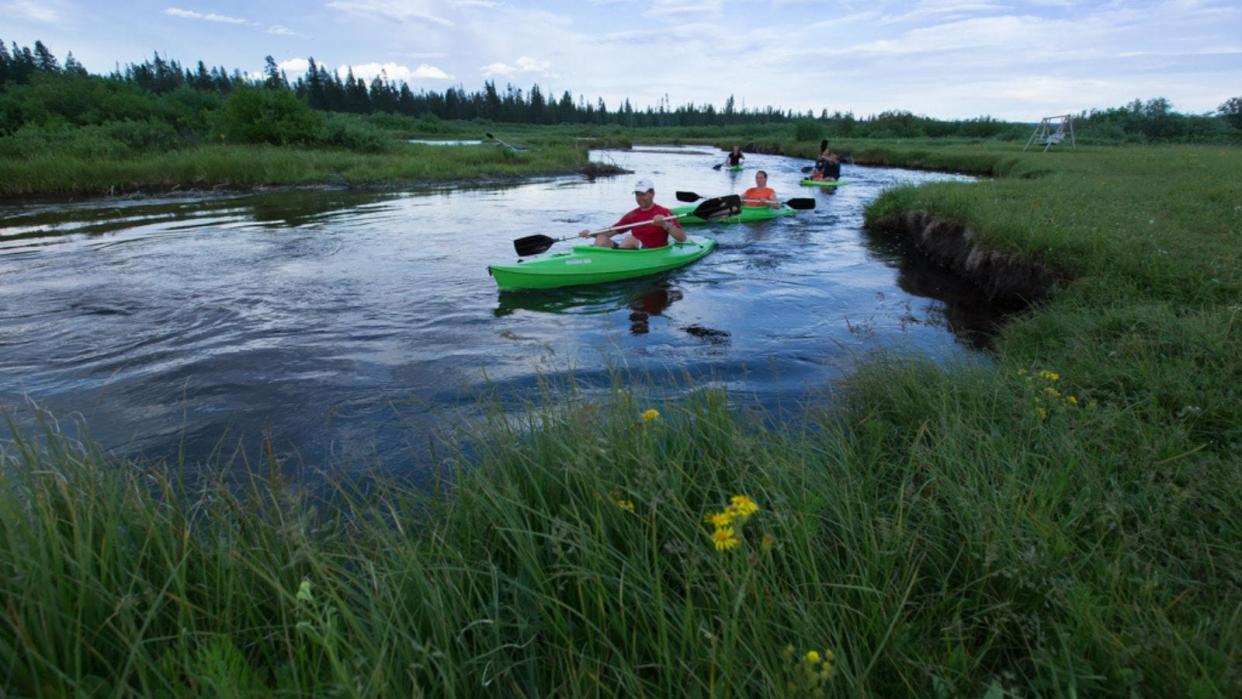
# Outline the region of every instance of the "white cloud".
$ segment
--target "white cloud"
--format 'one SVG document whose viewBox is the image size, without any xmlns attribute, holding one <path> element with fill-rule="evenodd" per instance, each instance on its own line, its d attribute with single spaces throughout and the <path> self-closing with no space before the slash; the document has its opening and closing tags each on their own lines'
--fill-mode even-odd
<svg viewBox="0 0 1242 699">
<path fill-rule="evenodd" d="M 6 15 L 14 18 L 46 23 L 55 23 L 61 20 L 61 14 L 46 2 L 33 2 L 29 0 L 16 0 L 0 5 Z"/>
<path fill-rule="evenodd" d="M 463 8 L 471 7 L 476 8 L 494 8 L 499 7 L 499 3 L 492 0 L 454 0 L 453 4 L 454 7 Z"/>
<path fill-rule="evenodd" d="M 296 36 L 297 34 L 292 30 L 282 25 L 271 25 L 266 31 L 267 33 L 280 36 Z"/>
<path fill-rule="evenodd" d="M 520 74 L 534 74 L 549 77 L 559 77 L 554 73 L 550 71 L 551 65 L 549 61 L 532 58 L 528 56 L 521 56 L 511 65 L 502 62 L 498 62 L 483 66 L 480 70 L 485 77 L 499 76 L 510 77 Z"/>
<path fill-rule="evenodd" d="M 667 17 L 688 15 L 717 14 L 721 8 L 721 0 L 654 0 L 649 9 L 643 14 L 654 17 Z"/>
<path fill-rule="evenodd" d="M 309 63 L 307 59 L 301 58 L 293 58 L 278 63 L 278 68 L 290 76 L 305 73 L 309 67 Z"/>
<path fill-rule="evenodd" d="M 245 19 L 212 13 L 203 13 L 174 7 L 170 7 L 163 10 L 163 14 L 182 18 L 199 20 L 222 23 L 247 25 L 251 23 Z"/>
<path fill-rule="evenodd" d="M 443 27 L 455 27 L 453 22 L 432 12 L 431 3 L 423 0 L 399 0 L 393 3 L 381 0 L 332 0 L 327 6 L 345 13 L 368 19 L 396 22 L 417 22 L 431 24 Z"/>
<path fill-rule="evenodd" d="M 412 69 L 407 66 L 391 62 L 387 63 L 380 63 L 374 62 L 360 65 L 343 65 L 337 68 L 337 75 L 343 78 L 348 74 L 351 69 L 355 77 L 369 82 L 376 77 L 382 74 L 389 80 L 396 82 L 410 82 L 418 80 L 453 80 L 454 76 L 438 67 L 426 64 L 421 64 Z"/>
</svg>

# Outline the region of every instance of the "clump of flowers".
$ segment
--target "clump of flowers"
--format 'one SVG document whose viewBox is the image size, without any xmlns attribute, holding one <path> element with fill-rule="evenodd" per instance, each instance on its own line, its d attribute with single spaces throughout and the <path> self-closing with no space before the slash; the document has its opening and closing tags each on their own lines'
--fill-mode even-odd
<svg viewBox="0 0 1242 699">
<path fill-rule="evenodd" d="M 1061 377 L 1059 373 L 1048 370 L 1042 370 L 1033 373 L 1023 369 L 1019 369 L 1018 374 L 1026 384 L 1035 391 L 1034 406 L 1035 412 L 1042 420 L 1047 419 L 1053 409 L 1060 406 L 1078 407 L 1079 403 L 1078 397 L 1072 394 L 1064 393 L 1055 386 Z"/>
<path fill-rule="evenodd" d="M 634 502 L 626 497 L 617 489 L 612 489 L 608 495 L 608 499 L 619 509 L 626 512 L 634 513 L 636 508 Z"/>
<path fill-rule="evenodd" d="M 786 665 L 786 688 L 791 695 L 802 695 L 814 697 L 825 697 L 827 684 L 835 674 L 835 655 L 832 650 L 826 649 L 822 652 L 812 649 L 800 655 L 791 643 L 784 650 L 783 655 Z"/>
<path fill-rule="evenodd" d="M 644 423 L 649 423 L 659 418 L 660 414 L 658 410 L 654 408 L 650 408 L 639 414 L 640 420 Z"/>
<path fill-rule="evenodd" d="M 711 524 L 714 529 L 711 537 L 716 550 L 725 551 L 735 548 L 741 543 L 741 532 L 743 526 L 750 516 L 759 510 L 759 506 L 750 498 L 744 495 L 735 495 L 730 499 L 730 503 L 722 511 L 710 513 L 705 516 L 705 521 Z"/>
</svg>

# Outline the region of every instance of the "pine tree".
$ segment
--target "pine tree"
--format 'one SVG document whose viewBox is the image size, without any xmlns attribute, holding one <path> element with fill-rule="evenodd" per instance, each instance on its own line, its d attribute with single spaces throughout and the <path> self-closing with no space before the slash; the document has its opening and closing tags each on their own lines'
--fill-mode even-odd
<svg viewBox="0 0 1242 699">
<path fill-rule="evenodd" d="M 264 86 L 268 89 L 288 89 L 287 81 L 271 55 L 265 56 L 265 63 L 264 76 L 265 74 Z"/>
<path fill-rule="evenodd" d="M 57 60 L 46 46 L 41 41 L 36 40 L 34 47 L 35 68 L 39 71 L 53 73 L 60 72 L 60 67 Z"/>
</svg>

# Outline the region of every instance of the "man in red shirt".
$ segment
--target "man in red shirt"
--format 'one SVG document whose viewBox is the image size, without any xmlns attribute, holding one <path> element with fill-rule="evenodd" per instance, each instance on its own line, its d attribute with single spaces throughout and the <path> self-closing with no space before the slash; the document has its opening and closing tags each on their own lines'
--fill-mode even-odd
<svg viewBox="0 0 1242 699">
<path fill-rule="evenodd" d="M 686 240 L 686 235 L 676 220 L 670 210 L 654 202 L 654 187 L 650 180 L 641 179 L 635 184 L 634 192 L 638 208 L 632 210 L 620 218 L 613 228 L 629 224 L 644 223 L 631 229 L 629 234 L 617 244 L 611 240 L 611 234 L 606 232 L 595 234 L 595 246 L 627 249 L 656 248 L 667 245 L 669 236 L 680 242 Z M 585 229 L 579 233 L 579 237 L 591 237 L 591 232 Z"/>
<path fill-rule="evenodd" d="M 779 208 L 781 204 L 772 188 L 767 187 L 767 173 L 760 169 L 755 176 L 756 186 L 748 189 L 742 195 L 744 206 L 751 207 L 759 207 L 768 206 L 772 208 Z"/>
</svg>

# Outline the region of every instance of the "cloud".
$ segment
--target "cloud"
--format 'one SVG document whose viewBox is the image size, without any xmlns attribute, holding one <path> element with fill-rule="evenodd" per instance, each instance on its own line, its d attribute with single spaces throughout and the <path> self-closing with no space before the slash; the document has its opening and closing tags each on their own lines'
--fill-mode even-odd
<svg viewBox="0 0 1242 699">
<path fill-rule="evenodd" d="M 469 7 L 476 8 L 495 8 L 500 6 L 500 3 L 490 0 L 455 0 L 453 3 L 454 7 L 461 8 L 465 8 Z"/>
<path fill-rule="evenodd" d="M 307 59 L 301 58 L 293 58 L 278 63 L 278 68 L 283 71 L 288 75 L 293 75 L 305 73 L 309 67 L 309 63 Z"/>
<path fill-rule="evenodd" d="M 245 19 L 212 13 L 203 13 L 174 7 L 170 7 L 163 10 L 163 14 L 182 18 L 199 20 L 222 23 L 246 25 L 252 23 Z"/>
<path fill-rule="evenodd" d="M 37 3 L 30 0 L 16 0 L 0 5 L 0 9 L 3 9 L 5 14 L 11 17 L 38 22 L 51 23 L 59 22 L 61 18 L 60 14 L 56 9 L 49 7 L 49 3 L 43 2 Z"/>
<path fill-rule="evenodd" d="M 654 17 L 665 17 L 689 15 L 718 14 L 721 8 L 721 0 L 654 0 L 644 15 Z"/>
<path fill-rule="evenodd" d="M 453 80 L 454 76 L 438 67 L 426 64 L 421 64 L 412 69 L 407 66 L 391 62 L 383 63 L 374 62 L 360 65 L 343 65 L 337 68 L 336 72 L 339 77 L 345 77 L 351 69 L 356 78 L 360 78 L 368 82 L 382 74 L 389 80 L 397 82 L 409 82 L 419 80 Z"/>
<path fill-rule="evenodd" d="M 280 36 L 297 36 L 296 32 L 282 25 L 271 25 L 266 31 L 267 33 Z"/>
<path fill-rule="evenodd" d="M 454 27 L 453 22 L 432 12 L 428 2 L 420 0 L 402 0 L 395 2 L 387 2 L 380 0 L 332 0 L 327 6 L 345 13 L 368 19 L 373 19 L 394 22 L 417 22 L 446 27 Z"/>
<path fill-rule="evenodd" d="M 549 77 L 558 77 L 550 71 L 551 62 L 525 56 L 521 56 L 516 60 L 514 65 L 498 62 L 479 68 L 485 77 L 498 76 L 510 77 L 520 74 L 537 74 Z"/>
</svg>

